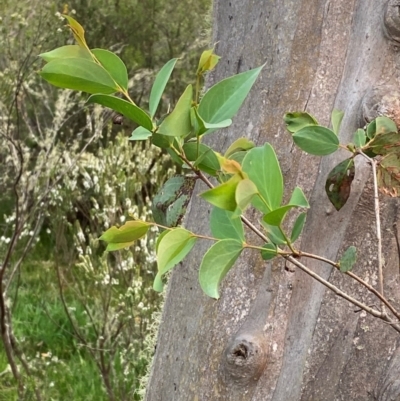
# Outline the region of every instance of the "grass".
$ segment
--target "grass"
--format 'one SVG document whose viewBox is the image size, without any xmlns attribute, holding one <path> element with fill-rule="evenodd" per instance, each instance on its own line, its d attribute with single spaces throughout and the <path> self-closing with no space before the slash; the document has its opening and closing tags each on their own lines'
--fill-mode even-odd
<svg viewBox="0 0 400 401">
<path fill-rule="evenodd" d="M 13 327 L 15 335 L 31 369 L 31 377 L 26 381 L 28 389 L 22 401 L 36 400 L 33 389 L 35 385 L 39 387 L 42 393 L 43 400 L 50 401 L 66 400 L 83 401 L 104 401 L 109 400 L 97 365 L 86 348 L 81 346 L 74 334 L 60 298 L 54 268 L 51 263 L 31 259 L 30 263 L 25 266 L 10 293 L 12 300 Z M 114 375 L 114 390 L 118 401 L 137 399 L 134 397 L 126 398 L 126 395 L 144 373 L 148 362 L 142 358 L 138 358 L 133 368 L 128 373 L 124 372 L 117 352 L 112 362 Z M 7 361 L 3 347 L 0 344 L 0 401 L 4 400 L 11 401 L 18 399 L 16 383 L 7 367 Z M 66 287 L 65 292 L 68 302 L 68 306 L 80 327 L 85 327 L 87 337 L 95 334 L 90 332 L 90 325 L 87 325 L 87 317 L 82 306 L 74 297 L 74 293 Z"/>
</svg>

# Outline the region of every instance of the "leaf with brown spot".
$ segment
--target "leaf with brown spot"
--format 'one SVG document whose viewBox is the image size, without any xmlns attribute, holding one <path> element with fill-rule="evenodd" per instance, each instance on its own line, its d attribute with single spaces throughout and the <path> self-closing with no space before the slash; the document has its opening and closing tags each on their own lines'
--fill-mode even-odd
<svg viewBox="0 0 400 401">
<path fill-rule="evenodd" d="M 390 196 L 395 197 L 399 197 L 400 187 L 400 154 L 390 153 L 383 158 L 378 166 L 377 175 L 378 182 L 378 186 L 382 192 Z"/>
<path fill-rule="evenodd" d="M 368 153 L 369 149 L 376 155 L 386 155 L 390 153 L 396 153 L 400 154 L 400 134 L 396 132 L 392 132 L 390 133 L 380 133 L 375 136 L 367 145 L 363 151 Z"/>
<path fill-rule="evenodd" d="M 349 158 L 340 163 L 330 172 L 326 181 L 325 188 L 328 197 L 330 201 L 338 211 L 344 206 L 348 199 L 350 194 L 351 189 L 351 185 L 355 175 L 355 167 L 353 158 Z"/>
</svg>

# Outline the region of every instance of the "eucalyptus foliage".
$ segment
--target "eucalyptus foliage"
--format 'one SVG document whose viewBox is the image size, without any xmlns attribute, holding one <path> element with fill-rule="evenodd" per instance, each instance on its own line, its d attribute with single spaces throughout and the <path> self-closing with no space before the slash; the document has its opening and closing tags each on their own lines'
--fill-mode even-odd
<svg viewBox="0 0 400 401">
<path fill-rule="evenodd" d="M 152 86 L 148 110 L 138 107 L 127 91 L 127 69 L 117 55 L 97 49 L 90 49 L 85 40 L 83 28 L 72 17 L 66 17 L 77 44 L 56 49 L 40 56 L 47 62 L 40 73 L 42 77 L 54 85 L 90 93 L 87 103 L 97 103 L 115 110 L 138 125 L 129 140 L 148 140 L 155 146 L 166 150 L 179 165 L 209 186 L 200 196 L 213 207 L 210 217 L 212 237 L 206 237 L 213 242 L 200 263 L 199 280 L 201 288 L 210 297 L 219 298 L 220 283 L 246 248 L 257 250 L 264 259 L 268 260 L 278 256 L 301 256 L 301 251 L 297 250 L 294 243 L 301 234 L 306 218 L 305 210 L 311 206 L 300 187 L 294 188 L 288 202 L 283 200 L 284 184 L 281 169 L 273 147 L 268 143 L 257 147 L 245 138 L 237 139 L 223 155 L 202 143 L 204 136 L 229 126 L 262 70 L 263 66 L 229 77 L 211 87 L 200 98 L 200 89 L 205 73 L 215 68 L 220 58 L 211 50 L 205 51 L 201 56 L 196 73 L 196 85 L 188 85 L 170 113 L 158 119 L 156 115 L 160 100 L 177 61 L 172 58 L 159 72 Z M 356 131 L 353 144 L 341 145 L 338 135 L 344 114 L 335 110 L 332 114 L 332 129 L 319 125 L 314 117 L 304 112 L 287 113 L 283 118 L 296 146 L 308 153 L 319 156 L 329 155 L 341 148 L 349 151 L 351 156 L 334 168 L 327 178 L 326 191 L 329 199 L 338 211 L 346 203 L 355 173 L 354 158 L 358 155 L 383 157 L 379 167 L 379 184 L 384 191 L 396 196 L 400 185 L 398 135 L 396 125 L 386 117 L 379 117 L 364 129 Z M 156 248 L 158 271 L 153 286 L 159 292 L 163 287 L 163 275 L 172 269 L 189 253 L 197 241 L 205 237 L 178 226 L 166 225 L 166 216 L 159 222 L 131 220 L 119 227 L 111 227 L 99 238 L 107 243 L 107 251 L 113 251 L 130 246 L 156 226 L 163 230 L 157 239 Z M 356 260 L 356 250 L 351 246 L 335 265 L 343 271 L 350 271 Z M 168 183 L 165 192 L 170 192 L 168 208 L 163 207 L 161 200 L 154 206 L 165 211 L 171 209 L 185 192 Z M 250 205 L 257 210 L 262 231 L 258 231 L 242 214 Z M 265 244 L 254 245 L 247 242 L 246 225 L 265 239 Z M 292 227 L 287 227 L 285 219 L 289 212 L 294 212 L 298 215 Z"/>
</svg>

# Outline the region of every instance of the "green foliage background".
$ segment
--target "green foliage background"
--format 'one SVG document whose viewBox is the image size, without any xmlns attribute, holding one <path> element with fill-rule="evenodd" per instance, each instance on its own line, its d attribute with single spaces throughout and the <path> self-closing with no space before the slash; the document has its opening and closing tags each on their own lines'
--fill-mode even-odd
<svg viewBox="0 0 400 401">
<path fill-rule="evenodd" d="M 35 389 L 40 391 L 44 400 L 129 400 L 141 398 L 136 392 L 152 352 L 147 344 L 153 313 L 158 310 L 161 299 L 151 288 L 155 273 L 154 236 L 150 233 L 136 248 L 103 257 L 104 246 L 97 240 L 103 231 L 115 223 L 122 223 L 127 214 L 144 219 L 151 219 L 150 200 L 159 186 L 175 172 L 161 151 L 147 144 L 127 142 L 133 126 L 126 122 L 121 126 L 113 126 L 107 121 L 108 113 L 98 106 L 84 109 L 85 95 L 52 88 L 36 74 L 42 63 L 37 57 L 40 52 L 69 43 L 71 36 L 58 16 L 60 12 L 70 13 L 85 26 L 87 41 L 92 48 L 100 47 L 117 52 L 130 69 L 130 94 L 139 106 L 147 105 L 151 83 L 158 69 L 171 57 L 181 57 L 162 102 L 163 111 L 174 104 L 188 81 L 189 71 L 194 71 L 201 51 L 208 43 L 210 0 L 142 0 L 86 1 L 65 4 L 48 1 L 2 1 L 0 5 L 0 42 L 5 44 L 0 56 L 0 161 L 0 260 L 4 259 L 17 223 L 23 223 L 4 279 L 18 349 L 25 357 L 28 368 L 22 369 L 26 386 L 20 399 L 37 399 Z M 0 354 L 0 400 L 18 399 L 17 385 L 10 372 L 4 350 Z M 14 187 L 22 161 L 21 178 Z M 18 194 L 19 215 L 15 214 Z"/>
</svg>

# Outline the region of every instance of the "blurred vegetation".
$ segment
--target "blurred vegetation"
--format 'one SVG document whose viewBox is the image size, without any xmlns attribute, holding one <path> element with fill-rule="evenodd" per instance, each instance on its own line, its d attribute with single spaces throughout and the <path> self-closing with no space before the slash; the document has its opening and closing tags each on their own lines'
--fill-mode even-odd
<svg viewBox="0 0 400 401">
<path fill-rule="evenodd" d="M 160 114 L 166 111 L 193 76 L 201 50 L 208 45 L 211 0 L 84 0 L 74 3 L 60 3 L 49 1 L 4 1 L 0 3 L 0 133 L 0 286 L 0 323 L 2 346 L 0 354 L 0 400 L 126 400 L 141 399 L 136 392 L 140 378 L 145 373 L 152 351 L 148 337 L 153 315 L 159 308 L 161 300 L 151 287 L 155 272 L 154 233 L 141 240 L 135 248 L 107 255 L 97 237 L 111 225 L 123 222 L 128 215 L 145 219 L 151 218 L 151 198 L 158 188 L 174 171 L 165 155 L 147 143 L 130 143 L 127 139 L 134 127 L 125 122 L 120 126 L 111 125 L 109 112 L 98 107 L 85 108 L 85 95 L 65 90 L 57 90 L 44 83 L 37 74 L 40 64 L 37 54 L 73 41 L 58 13 L 70 13 L 85 27 L 88 46 L 109 49 L 119 54 L 129 68 L 131 97 L 139 104 L 146 105 L 151 84 L 158 69 L 173 56 L 182 58 L 164 97 Z"/>
</svg>

